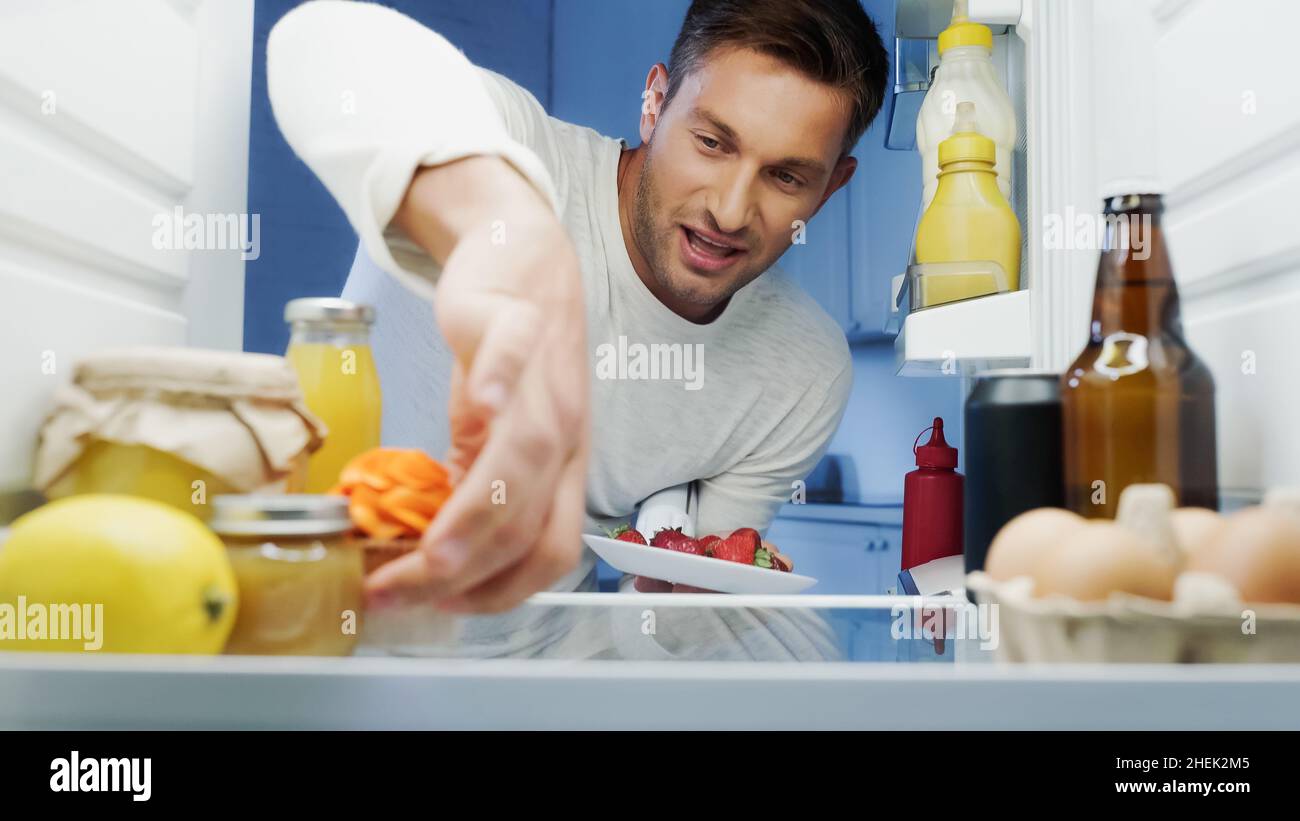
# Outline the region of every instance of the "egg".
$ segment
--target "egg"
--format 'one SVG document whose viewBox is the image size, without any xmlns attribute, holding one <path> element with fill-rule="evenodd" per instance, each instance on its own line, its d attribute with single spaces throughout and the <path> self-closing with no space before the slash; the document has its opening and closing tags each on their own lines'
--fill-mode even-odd
<svg viewBox="0 0 1300 821">
<path fill-rule="evenodd" d="M 995 536 L 990 545 L 985 564 L 985 572 L 994 579 L 1004 581 L 1020 576 L 1033 576 L 1034 565 L 1049 547 L 1057 543 L 1068 533 L 1085 525 L 1087 521 L 1073 512 L 1057 508 L 1039 508 L 1020 514 L 1004 525 Z"/>
<path fill-rule="evenodd" d="M 1116 521 L 1130 531 L 1143 538 L 1158 550 L 1169 561 L 1180 565 L 1184 558 L 1177 545 L 1175 532 L 1170 518 L 1176 503 L 1175 495 L 1169 486 L 1161 483 L 1143 483 L 1130 485 L 1123 490 L 1119 500 Z"/>
<path fill-rule="evenodd" d="M 1157 546 L 1123 525 L 1106 521 L 1091 521 L 1067 534 L 1060 543 L 1050 548 L 1035 565 L 1034 572 L 1034 596 L 1040 598 L 1059 594 L 1080 601 L 1103 601 L 1116 591 L 1166 601 L 1171 599 L 1178 568 Z"/>
<path fill-rule="evenodd" d="M 1215 538 L 1200 545 L 1188 559 L 1188 570 L 1218 574 L 1233 585 L 1245 603 L 1300 603 L 1300 517 L 1278 506 L 1249 507 L 1226 517 Z"/>
<path fill-rule="evenodd" d="M 1187 557 L 1200 550 L 1208 543 L 1218 538 L 1218 532 L 1224 523 L 1224 517 L 1212 510 L 1206 508 L 1191 507 L 1175 509 L 1169 516 L 1176 543 L 1183 556 Z"/>
</svg>

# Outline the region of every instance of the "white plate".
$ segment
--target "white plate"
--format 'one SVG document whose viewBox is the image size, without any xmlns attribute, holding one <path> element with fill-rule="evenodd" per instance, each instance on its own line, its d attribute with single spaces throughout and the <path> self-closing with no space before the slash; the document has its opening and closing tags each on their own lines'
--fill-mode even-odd
<svg viewBox="0 0 1300 821">
<path fill-rule="evenodd" d="M 802 575 L 632 543 L 584 533 L 584 542 L 610 565 L 623 572 L 732 594 L 789 594 L 801 592 L 816 584 L 817 579 Z"/>
</svg>

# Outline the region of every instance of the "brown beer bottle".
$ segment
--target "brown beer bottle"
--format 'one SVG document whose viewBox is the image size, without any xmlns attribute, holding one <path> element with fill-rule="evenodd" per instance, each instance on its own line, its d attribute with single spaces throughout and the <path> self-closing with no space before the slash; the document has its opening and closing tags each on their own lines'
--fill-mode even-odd
<svg viewBox="0 0 1300 821">
<path fill-rule="evenodd" d="M 1213 375 L 1184 340 L 1177 290 L 1161 226 L 1162 200 L 1158 194 L 1115 195 L 1104 200 L 1105 244 L 1100 257 L 1088 344 L 1062 376 L 1065 487 L 1067 507 L 1088 518 L 1114 518 L 1122 490 L 1130 484 L 1157 482 L 1171 486 L 1181 506 L 1218 507 Z"/>
</svg>

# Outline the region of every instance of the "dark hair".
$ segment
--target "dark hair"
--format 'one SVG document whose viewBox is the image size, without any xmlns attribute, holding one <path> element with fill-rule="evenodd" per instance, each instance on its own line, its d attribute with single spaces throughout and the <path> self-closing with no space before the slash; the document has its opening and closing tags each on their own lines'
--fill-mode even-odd
<svg viewBox="0 0 1300 821">
<path fill-rule="evenodd" d="M 671 101 L 684 78 L 698 68 L 703 58 L 719 47 L 737 47 L 755 50 L 783 61 L 810 78 L 841 90 L 851 101 L 851 114 L 842 152 L 848 154 L 882 107 L 889 70 L 887 53 L 875 25 L 857 0 L 692 0 L 671 53 L 668 65 L 669 82 L 664 105 Z"/>
</svg>

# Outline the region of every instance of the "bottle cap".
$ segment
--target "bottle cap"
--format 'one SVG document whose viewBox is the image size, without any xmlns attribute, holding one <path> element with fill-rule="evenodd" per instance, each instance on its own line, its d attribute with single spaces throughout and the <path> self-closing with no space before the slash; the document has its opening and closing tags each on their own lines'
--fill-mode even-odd
<svg viewBox="0 0 1300 821">
<path fill-rule="evenodd" d="M 375 321 L 375 309 L 370 305 L 353 302 L 339 298 L 310 297 L 293 299 L 286 303 L 284 314 L 285 321 L 289 323 L 302 322 L 357 322 L 371 324 Z"/>
<path fill-rule="evenodd" d="M 1165 195 L 1165 189 L 1161 182 L 1154 176 L 1133 176 L 1113 177 L 1104 181 L 1098 190 L 1101 199 L 1105 201 L 1118 196 L 1147 194 L 1156 195 Z"/>
<path fill-rule="evenodd" d="M 920 467 L 945 468 L 955 468 L 958 462 L 957 450 L 947 444 L 943 434 L 943 421 L 941 417 L 935 417 L 932 426 L 923 431 L 918 435 L 917 440 L 928 430 L 932 431 L 930 440 L 924 445 L 917 447 L 914 441 L 915 464 Z"/>
<path fill-rule="evenodd" d="M 352 527 L 348 511 L 347 497 L 324 494 L 295 494 L 273 495 L 251 494 L 223 495 L 213 496 L 213 514 L 208 526 L 219 535 L 240 536 L 308 536 L 345 533 Z"/>
<path fill-rule="evenodd" d="M 992 34 L 990 29 L 983 25 L 969 21 L 967 4 L 966 0 L 955 0 L 953 14 L 950 25 L 940 33 L 938 40 L 938 53 L 941 55 L 950 48 L 966 46 L 979 46 L 992 50 Z"/>
<path fill-rule="evenodd" d="M 981 134 L 979 130 L 975 106 L 973 102 L 964 101 L 958 103 L 953 125 L 952 135 L 939 144 L 938 161 L 941 168 L 948 163 L 967 161 L 987 162 L 991 165 L 996 163 L 996 147 L 993 140 Z"/>
</svg>

